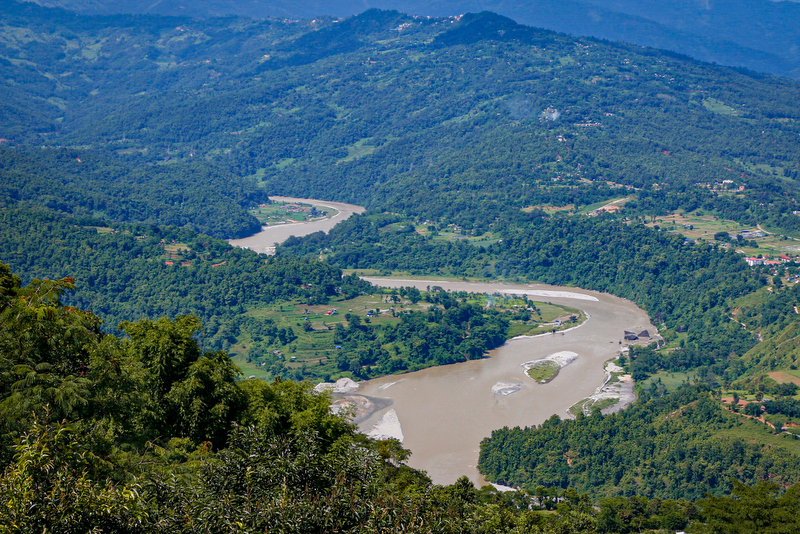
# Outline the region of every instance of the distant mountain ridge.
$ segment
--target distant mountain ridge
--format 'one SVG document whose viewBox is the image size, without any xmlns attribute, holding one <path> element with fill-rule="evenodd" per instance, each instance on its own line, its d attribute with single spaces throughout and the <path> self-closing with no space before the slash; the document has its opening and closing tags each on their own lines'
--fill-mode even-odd
<svg viewBox="0 0 800 534">
<path fill-rule="evenodd" d="M 678 189 L 734 179 L 752 199 L 763 193 L 781 201 L 781 206 L 753 202 L 754 218 L 763 223 L 775 215 L 774 227 L 800 228 L 800 218 L 794 216 L 800 172 L 797 140 L 800 84 L 792 80 L 711 66 L 676 54 L 523 26 L 506 17 L 489 12 L 446 18 L 428 18 L 372 9 L 342 21 L 327 16 L 299 21 L 234 18 L 197 19 L 156 16 L 78 16 L 66 11 L 0 0 L 5 16 L 0 31 L 0 136 L 15 143 L 93 150 L 131 163 L 172 166 L 203 160 L 239 177 L 254 177 L 272 194 L 343 200 L 363 205 L 413 210 L 430 219 L 480 212 L 486 220 L 487 206 L 591 204 L 614 196 L 610 186 L 641 188 L 662 182 Z M 729 204 L 724 213 L 741 218 L 748 209 Z M 543 184 L 535 199 L 530 183 Z"/>
<path fill-rule="evenodd" d="M 576 35 L 592 36 L 674 51 L 705 61 L 792 77 L 800 76 L 800 4 L 788 1 L 776 2 L 768 0 L 532 0 L 434 0 L 427 2 L 416 0 L 337 0 L 330 2 L 307 0 L 299 2 L 255 0 L 119 0 L 32 0 L 41 5 L 64 8 L 87 14 L 154 14 L 203 18 L 223 16 L 311 18 L 322 15 L 345 16 L 356 14 L 369 8 L 394 9 L 413 14 L 433 16 L 449 16 L 469 12 L 492 11 L 511 18 L 520 23 Z"/>
</svg>

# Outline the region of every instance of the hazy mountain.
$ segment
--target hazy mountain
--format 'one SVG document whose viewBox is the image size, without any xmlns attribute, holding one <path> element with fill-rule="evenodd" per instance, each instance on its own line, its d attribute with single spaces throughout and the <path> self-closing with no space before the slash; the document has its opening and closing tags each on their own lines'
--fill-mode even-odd
<svg viewBox="0 0 800 534">
<path fill-rule="evenodd" d="M 256 0 L 127 0 L 35 0 L 38 4 L 62 7 L 84 13 L 97 14 L 131 13 L 140 14 L 182 15 L 202 18 L 233 15 L 258 18 L 273 17 L 310 18 L 322 15 L 346 16 L 358 13 L 370 7 L 393 9 L 418 15 L 444 16 L 488 10 L 507 16 L 521 23 L 577 35 L 593 36 L 675 51 L 701 60 L 795 77 L 800 76 L 800 6 L 796 2 L 761 0 L 532 0 L 434 0 L 423 2 L 419 0 L 337 0 L 330 2 L 306 0 L 300 2 Z"/>
<path fill-rule="evenodd" d="M 672 0 L 667 2 L 652 0 L 585 0 L 590 3 L 612 10 L 648 19 L 675 30 L 713 39 L 727 41 L 784 57 L 796 63 L 800 57 L 800 6 L 792 2 L 774 2 L 766 0 Z"/>
</svg>

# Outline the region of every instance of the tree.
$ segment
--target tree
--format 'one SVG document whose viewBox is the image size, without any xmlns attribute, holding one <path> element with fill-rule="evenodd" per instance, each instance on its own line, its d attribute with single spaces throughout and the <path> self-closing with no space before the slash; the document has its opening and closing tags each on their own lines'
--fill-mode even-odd
<svg viewBox="0 0 800 534">
<path fill-rule="evenodd" d="M 152 377 L 149 385 L 156 401 L 160 402 L 169 391 L 174 383 L 185 376 L 190 365 L 200 357 L 200 348 L 194 336 L 202 327 L 200 321 L 196 316 L 187 315 L 170 320 L 165 317 L 155 321 L 144 319 L 134 323 L 128 322 L 121 323 L 119 328 L 129 336 L 124 345 L 127 355 L 148 370 Z"/>
<path fill-rule="evenodd" d="M 748 534 L 756 532 L 763 534 L 776 534 L 800 531 L 800 518 L 797 514 L 797 510 L 800 505 L 800 485 L 794 485 L 781 495 L 777 495 L 778 489 L 777 485 L 762 481 L 752 486 L 747 486 L 734 479 L 732 495 L 723 497 L 710 496 L 697 502 L 705 519 L 705 524 L 696 526 L 692 531 L 702 534 Z"/>
<path fill-rule="evenodd" d="M 83 444 L 79 436 L 66 425 L 43 423 L 37 420 L 21 438 L 15 449 L 14 461 L 7 467 L 0 481 L 0 534 L 35 532 L 112 532 L 130 533 L 142 531 L 148 516 L 146 503 L 140 495 L 141 489 L 136 483 L 117 485 L 109 481 L 95 482 L 88 476 L 94 456 Z"/>
<path fill-rule="evenodd" d="M 73 289 L 75 281 L 69 277 L 58 280 L 33 280 L 23 288 L 20 278 L 12 274 L 8 266 L 0 262 L 0 413 L 3 427 L 13 435 L 27 426 L 34 411 L 44 415 L 44 406 L 48 406 L 47 415 L 54 420 L 66 418 L 73 420 L 81 415 L 89 402 L 91 382 L 85 378 L 91 354 L 101 337 L 99 331 L 100 320 L 94 314 L 63 305 L 60 299 L 65 291 Z"/>
<path fill-rule="evenodd" d="M 174 384 L 165 398 L 172 421 L 171 435 L 191 438 L 196 443 L 209 441 L 217 448 L 224 447 L 232 423 L 237 420 L 246 407 L 246 396 L 234 381 L 241 373 L 225 352 L 216 352 L 203 355 L 191 364 L 184 379 Z"/>
</svg>

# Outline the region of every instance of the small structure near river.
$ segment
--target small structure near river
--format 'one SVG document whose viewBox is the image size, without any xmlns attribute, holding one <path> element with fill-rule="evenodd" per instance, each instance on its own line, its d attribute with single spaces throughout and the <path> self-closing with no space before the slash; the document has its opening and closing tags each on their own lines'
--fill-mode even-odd
<svg viewBox="0 0 800 534">
<path fill-rule="evenodd" d="M 648 330 L 644 330 L 637 334 L 635 332 L 624 330 L 624 339 L 627 341 L 637 341 L 641 339 L 651 339 L 651 335 L 649 334 Z"/>
</svg>

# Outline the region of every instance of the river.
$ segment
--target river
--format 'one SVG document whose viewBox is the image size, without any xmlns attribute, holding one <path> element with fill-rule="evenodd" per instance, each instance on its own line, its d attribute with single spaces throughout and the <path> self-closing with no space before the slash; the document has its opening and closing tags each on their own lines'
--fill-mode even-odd
<svg viewBox="0 0 800 534">
<path fill-rule="evenodd" d="M 262 227 L 260 232 L 248 238 L 227 240 L 231 245 L 242 248 L 247 248 L 261 253 L 274 254 L 276 245 L 282 243 L 292 236 L 301 237 L 319 231 L 327 232 L 340 222 L 344 221 L 351 216 L 366 211 L 363 207 L 344 203 L 298 198 L 278 196 L 269 196 L 272 201 L 291 203 L 302 203 L 331 208 L 338 212 L 333 217 L 306 222 Z"/>
<path fill-rule="evenodd" d="M 476 469 L 480 441 L 497 428 L 540 424 L 555 413 L 566 418 L 568 408 L 593 393 L 605 381 L 604 362 L 618 355 L 624 330 L 656 332 L 646 313 L 629 301 L 604 293 L 538 284 L 525 285 L 365 278 L 373 284 L 386 287 L 414 286 L 422 289 L 433 285 L 449 290 L 489 293 L 511 291 L 518 294 L 523 290 L 534 300 L 566 305 L 584 310 L 591 317 L 580 326 L 562 333 L 514 339 L 490 353 L 488 358 L 361 382 L 359 394 L 371 397 L 391 399 L 391 406 L 374 413 L 360 424 L 361 431 L 369 432 L 388 410 L 395 410 L 404 438 L 403 445 L 412 452 L 408 465 L 426 471 L 435 483 L 448 484 L 465 474 L 477 485 L 486 484 Z M 577 360 L 563 368 L 555 379 L 546 384 L 538 384 L 526 376 L 521 364 L 562 351 L 578 353 Z M 501 382 L 522 385 L 519 391 L 506 396 L 492 393 L 492 387 Z"/>
<path fill-rule="evenodd" d="M 423 289 L 430 285 L 452 290 L 486 293 L 527 293 L 532 300 L 561 304 L 582 309 L 590 318 L 580 326 L 561 333 L 514 339 L 492 352 L 484 359 L 427 369 L 402 375 L 393 375 L 360 383 L 359 395 L 387 400 L 376 404 L 386 407 L 373 413 L 358 426 L 367 433 L 392 409 L 392 419 L 402 430 L 404 446 L 412 452 L 408 465 L 426 471 L 436 484 L 450 484 L 463 474 L 480 486 L 486 483 L 477 470 L 480 441 L 494 430 L 506 426 L 528 426 L 540 424 L 555 413 L 565 418 L 569 407 L 592 394 L 605 381 L 604 362 L 618 355 L 624 330 L 656 332 L 645 312 L 629 301 L 607 294 L 574 288 L 543 285 L 406 280 L 366 277 L 371 283 L 385 287 L 413 286 Z M 260 233 L 248 238 L 228 241 L 233 245 L 269 253 L 280 243 L 292 236 L 303 236 L 320 230 L 326 232 L 353 214 L 363 212 L 364 208 L 348 204 L 286 197 L 270 197 L 281 202 L 298 202 L 337 209 L 337 215 L 329 219 L 264 228 Z M 556 378 L 547 384 L 538 384 L 525 375 L 521 364 L 563 351 L 575 352 L 579 357 L 561 370 Z M 519 384 L 519 391 L 508 395 L 494 394 L 492 388 L 499 383 Z"/>
</svg>

